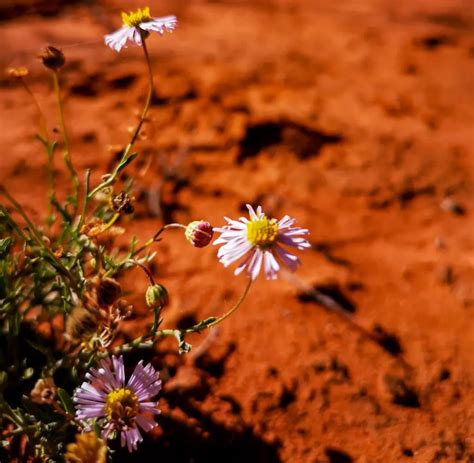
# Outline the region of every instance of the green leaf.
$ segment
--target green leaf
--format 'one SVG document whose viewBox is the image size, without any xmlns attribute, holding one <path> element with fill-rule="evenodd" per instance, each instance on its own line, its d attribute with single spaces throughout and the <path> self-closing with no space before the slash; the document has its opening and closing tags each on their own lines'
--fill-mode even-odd
<svg viewBox="0 0 474 463">
<path fill-rule="evenodd" d="M 75 414 L 75 409 L 74 404 L 72 399 L 69 395 L 64 389 L 60 388 L 57 389 L 57 394 L 59 398 L 64 409 L 68 414 L 73 415 Z"/>
<path fill-rule="evenodd" d="M 119 165 L 117 169 L 117 173 L 121 172 L 124 169 L 137 157 L 138 153 L 134 152 L 135 153 L 132 153 Z"/>
<path fill-rule="evenodd" d="M 22 379 L 26 380 L 32 377 L 34 373 L 34 369 L 30 367 L 23 371 Z"/>
<path fill-rule="evenodd" d="M 0 258 L 1 258 L 5 257 L 8 253 L 13 243 L 13 239 L 11 238 L 3 238 L 5 239 L 0 239 Z"/>
<path fill-rule="evenodd" d="M 203 330 L 213 323 L 217 320 L 217 317 L 213 316 L 202 321 L 188 329 L 188 331 L 193 332 L 198 332 Z"/>
<path fill-rule="evenodd" d="M 1 392 L 5 389 L 7 382 L 8 376 L 6 372 L 4 371 L 0 371 L 0 392 Z"/>
<path fill-rule="evenodd" d="M 97 421 L 95 418 L 93 425 L 93 430 L 98 437 L 102 437 L 101 436 L 102 431 Z"/>
<path fill-rule="evenodd" d="M 22 319 L 22 316 L 20 312 L 16 312 L 13 316 L 10 323 L 10 327 L 11 331 L 10 330 L 11 335 L 15 336 L 19 336 L 18 335 L 20 331 L 20 327 Z"/>
</svg>

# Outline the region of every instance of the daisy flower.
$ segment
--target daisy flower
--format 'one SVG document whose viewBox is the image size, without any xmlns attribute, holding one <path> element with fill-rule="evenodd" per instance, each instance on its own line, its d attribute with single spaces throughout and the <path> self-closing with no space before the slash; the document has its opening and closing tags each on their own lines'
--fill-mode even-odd
<svg viewBox="0 0 474 463">
<path fill-rule="evenodd" d="M 170 32 L 175 29 L 177 22 L 176 16 L 168 16 L 155 18 L 150 15 L 150 8 L 147 7 L 130 13 L 122 12 L 122 20 L 124 25 L 116 31 L 105 36 L 105 44 L 118 52 L 130 42 L 140 46 L 142 45 L 142 35 L 144 39 L 150 32 L 156 32 L 162 35 L 166 32 Z"/>
<path fill-rule="evenodd" d="M 276 279 L 280 266 L 280 262 L 288 266 L 293 272 L 301 262 L 295 255 L 289 253 L 281 244 L 301 250 L 311 247 L 310 243 L 305 239 L 301 237 L 310 233 L 307 229 L 291 226 L 297 221 L 286 215 L 279 221 L 266 217 L 260 205 L 255 212 L 251 205 L 246 205 L 249 211 L 250 219 L 242 217 L 238 220 L 234 220 L 224 217 L 228 224 L 221 228 L 213 228 L 216 232 L 221 233 L 220 237 L 214 241 L 214 245 L 223 244 L 218 253 L 219 260 L 226 267 L 239 260 L 243 259 L 234 273 L 238 275 L 246 269 L 248 275 L 254 280 L 258 277 L 263 263 L 264 271 L 266 279 Z"/>
<path fill-rule="evenodd" d="M 102 360 L 97 369 L 93 368 L 86 375 L 87 380 L 76 391 L 73 398 L 76 408 L 76 418 L 81 421 L 95 419 L 102 428 L 102 436 L 105 440 L 114 432 L 120 433 L 122 447 L 127 445 L 129 452 L 137 449 L 137 445 L 142 439 L 139 427 L 146 433 L 158 425 L 148 414 L 159 414 L 158 403 L 150 400 L 161 390 L 161 382 L 158 372 L 149 364 L 143 367 L 143 360 L 137 364 L 129 380 L 126 384 L 123 357 L 112 356 L 112 358 Z"/>
</svg>

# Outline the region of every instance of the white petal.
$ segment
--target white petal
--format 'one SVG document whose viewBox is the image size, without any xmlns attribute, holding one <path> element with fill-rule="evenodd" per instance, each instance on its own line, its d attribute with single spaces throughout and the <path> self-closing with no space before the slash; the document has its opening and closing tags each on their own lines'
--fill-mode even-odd
<svg viewBox="0 0 474 463">
<path fill-rule="evenodd" d="M 260 249 L 256 249 L 251 261 L 248 267 L 248 272 L 251 277 L 252 280 L 256 280 L 260 271 L 263 257 L 263 253 Z"/>
</svg>

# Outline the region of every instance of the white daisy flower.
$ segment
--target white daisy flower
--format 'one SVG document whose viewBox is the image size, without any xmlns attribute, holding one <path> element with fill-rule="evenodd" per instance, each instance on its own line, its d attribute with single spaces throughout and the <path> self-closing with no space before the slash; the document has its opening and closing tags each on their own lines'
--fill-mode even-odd
<svg viewBox="0 0 474 463">
<path fill-rule="evenodd" d="M 290 270 L 294 271 L 300 263 L 299 258 L 288 252 L 281 244 L 302 250 L 311 247 L 310 243 L 300 236 L 309 235 L 309 230 L 297 227 L 292 227 L 296 220 L 286 215 L 281 220 L 269 219 L 262 211 L 261 205 L 255 210 L 248 204 L 250 219 L 242 217 L 238 220 L 234 220 L 224 217 L 229 224 L 221 228 L 214 228 L 215 232 L 221 233 L 220 237 L 214 241 L 214 245 L 224 244 L 218 251 L 219 260 L 226 267 L 239 260 L 243 259 L 234 273 L 238 275 L 245 270 L 253 281 L 258 277 L 263 263 L 264 271 L 266 279 L 276 279 L 280 266 L 280 262 L 288 266 Z"/>
<path fill-rule="evenodd" d="M 122 19 L 124 26 L 112 33 L 105 36 L 105 44 L 118 52 L 123 48 L 127 46 L 127 42 L 141 46 L 142 44 L 142 34 L 145 38 L 150 32 L 156 32 L 162 35 L 166 32 L 172 32 L 175 28 L 177 24 L 177 20 L 176 16 L 168 16 L 155 18 L 150 15 L 150 8 L 148 7 L 129 13 L 122 13 Z"/>
</svg>

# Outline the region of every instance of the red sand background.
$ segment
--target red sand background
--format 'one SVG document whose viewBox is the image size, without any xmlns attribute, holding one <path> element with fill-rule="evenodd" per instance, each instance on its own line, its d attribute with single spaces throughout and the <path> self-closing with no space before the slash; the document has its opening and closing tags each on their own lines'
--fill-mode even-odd
<svg viewBox="0 0 474 463">
<path fill-rule="evenodd" d="M 140 141 L 135 194 L 139 203 L 136 217 L 125 226 L 145 240 L 166 220 L 185 222 L 202 217 L 221 225 L 223 215 L 237 216 L 245 203 L 260 204 L 277 218 L 288 213 L 311 230 L 314 249 L 302 254 L 303 265 L 297 276 L 337 299 L 366 334 L 283 278 L 275 282 L 258 281 L 240 311 L 210 335 L 193 338 L 194 354 L 186 358 L 175 356 L 172 342 L 161 345 L 154 362 L 164 367 L 165 386 L 160 430 L 131 461 L 312 462 L 433 462 L 474 461 L 474 256 L 473 212 L 474 144 L 474 3 L 470 0 L 369 0 L 347 1 L 285 0 L 164 0 L 150 3 L 155 15 L 176 14 L 181 24 L 173 35 L 149 38 L 156 81 L 156 94 L 144 140 Z M 119 10 L 143 6 L 135 1 L 101 1 L 62 6 L 60 2 L 2 1 L 0 68 L 22 65 L 30 67 L 29 83 L 50 116 L 51 129 L 57 122 L 49 78 L 35 58 L 38 49 L 49 44 L 63 47 L 68 60 L 63 79 L 74 161 L 81 171 L 92 167 L 94 183 L 114 160 L 110 145 L 124 144 L 140 110 L 147 84 L 140 49 L 128 49 L 117 55 L 102 44 L 102 35 L 119 26 Z M 221 313 L 237 297 L 245 282 L 218 264 L 215 248 L 192 249 L 179 233 L 171 233 L 157 247 L 155 274 L 172 295 L 166 324 L 184 323 Z M 22 88 L 5 77 L 0 82 L 0 179 L 39 222 L 46 208 L 45 156 L 35 138 L 35 109 Z M 147 315 L 138 297 L 137 315 L 123 329 L 129 336 L 143 328 Z M 128 288 L 143 292 L 147 283 L 139 274 L 123 278 Z M 57 162 L 63 192 L 67 183 L 65 172 Z M 384 330 L 385 349 L 378 343 Z"/>
</svg>

